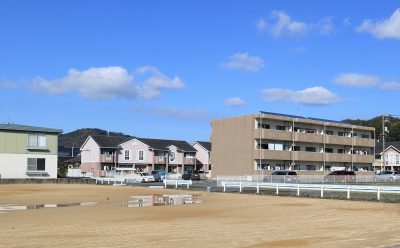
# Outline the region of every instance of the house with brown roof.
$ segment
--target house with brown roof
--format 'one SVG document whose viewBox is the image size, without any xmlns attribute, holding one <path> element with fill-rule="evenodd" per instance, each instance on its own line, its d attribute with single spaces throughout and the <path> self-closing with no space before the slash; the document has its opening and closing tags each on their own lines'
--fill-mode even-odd
<svg viewBox="0 0 400 248">
<path fill-rule="evenodd" d="M 118 166 L 118 157 L 119 145 L 124 142 L 133 138 L 126 136 L 100 135 L 90 135 L 83 144 L 80 149 L 81 153 L 81 167 L 82 173 L 91 174 L 96 177 L 106 176 L 106 172 Z"/>
<path fill-rule="evenodd" d="M 120 148 L 118 158 L 118 168 L 132 168 L 138 172 L 150 172 L 153 170 L 163 170 L 167 172 L 177 172 L 181 173 L 186 170 L 195 168 L 196 162 L 195 156 L 197 151 L 186 141 L 142 138 L 137 137 L 120 144 Z"/>
<path fill-rule="evenodd" d="M 193 145 L 197 152 L 196 155 L 196 168 L 197 170 L 201 170 L 207 173 L 208 176 L 211 177 L 211 174 L 212 166 L 210 158 L 211 150 L 211 142 L 201 141 L 196 141 Z"/>
</svg>

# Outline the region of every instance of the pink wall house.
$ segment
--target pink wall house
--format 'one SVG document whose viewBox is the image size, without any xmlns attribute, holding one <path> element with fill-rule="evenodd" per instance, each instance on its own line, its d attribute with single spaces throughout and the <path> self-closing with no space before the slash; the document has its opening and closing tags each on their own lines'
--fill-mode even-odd
<svg viewBox="0 0 400 248">
<path fill-rule="evenodd" d="M 211 143 L 210 142 L 198 141 L 193 144 L 193 146 L 197 151 L 196 155 L 196 159 L 198 164 L 198 168 L 204 171 L 209 173 L 207 174 L 211 174 L 212 166 L 210 159 L 211 145 Z"/>
<path fill-rule="evenodd" d="M 81 169 L 82 173 L 93 173 L 93 177 L 102 177 L 106 176 L 106 171 L 110 170 L 118 166 L 118 158 L 117 153 L 119 148 L 119 144 L 131 138 L 122 136 L 100 135 L 93 135 L 88 137 L 81 147 Z"/>
</svg>

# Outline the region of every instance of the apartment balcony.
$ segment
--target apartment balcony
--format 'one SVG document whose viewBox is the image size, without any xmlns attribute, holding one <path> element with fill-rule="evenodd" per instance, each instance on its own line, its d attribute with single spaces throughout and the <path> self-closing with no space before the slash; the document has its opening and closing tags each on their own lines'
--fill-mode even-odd
<svg viewBox="0 0 400 248">
<path fill-rule="evenodd" d="M 347 154 L 331 153 L 325 153 L 325 161 L 328 162 L 336 162 L 351 163 L 352 159 L 351 156 L 352 156 L 351 154 Z"/>
<path fill-rule="evenodd" d="M 104 154 L 100 154 L 100 162 L 103 163 L 115 163 L 115 161 L 114 154 L 111 154 L 107 156 Z"/>
<path fill-rule="evenodd" d="M 353 162 L 356 163 L 374 163 L 375 161 L 375 157 L 372 155 L 355 155 L 357 154 L 353 155 Z"/>
<path fill-rule="evenodd" d="M 258 149 L 254 150 L 254 159 L 259 159 L 276 160 L 291 160 L 291 152 L 289 151 L 282 151 L 270 150 L 262 149 L 260 155 L 260 151 L 261 150 Z"/>
<path fill-rule="evenodd" d="M 193 157 L 184 157 L 183 161 L 184 165 L 194 165 L 195 163 L 195 158 Z"/>
<path fill-rule="evenodd" d="M 350 137 L 342 136 L 326 135 L 325 139 L 325 143 L 327 144 L 342 145 L 351 146 L 352 144 L 352 138 Z"/>
<path fill-rule="evenodd" d="M 164 156 L 154 156 L 153 159 L 154 164 L 166 164 L 166 157 Z"/>
<path fill-rule="evenodd" d="M 294 153 L 293 151 L 294 160 L 297 161 L 303 161 L 318 162 L 323 161 L 323 153 L 317 152 L 307 152 L 295 151 Z"/>
<path fill-rule="evenodd" d="M 314 133 L 305 133 L 295 132 L 294 135 L 294 141 L 299 142 L 317 143 L 323 143 L 324 137 L 323 135 Z"/>
<path fill-rule="evenodd" d="M 261 138 L 264 139 L 272 140 L 291 141 L 292 139 L 292 133 L 287 131 L 282 131 L 270 129 L 261 129 Z M 254 133 L 254 137 L 255 139 L 259 139 L 260 137 L 260 131 L 258 128 Z"/>
<path fill-rule="evenodd" d="M 374 139 L 364 138 L 354 138 L 354 146 L 369 147 L 374 147 L 375 140 Z"/>
</svg>

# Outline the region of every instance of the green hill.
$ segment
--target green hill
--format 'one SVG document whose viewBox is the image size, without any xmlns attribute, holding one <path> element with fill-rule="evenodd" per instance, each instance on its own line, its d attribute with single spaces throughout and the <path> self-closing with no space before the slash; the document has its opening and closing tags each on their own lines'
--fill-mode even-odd
<svg viewBox="0 0 400 248">
<path fill-rule="evenodd" d="M 376 138 L 380 137 L 380 136 L 382 132 L 382 116 L 378 116 L 368 120 L 362 120 L 358 119 L 354 120 L 352 119 L 348 119 L 342 120 L 349 123 L 350 123 L 354 125 L 359 125 L 364 126 L 375 127 L 376 131 Z M 386 118 L 389 120 L 386 124 L 388 128 L 389 133 L 387 134 L 386 141 L 400 141 L 400 120 L 399 118 L 391 117 Z"/>
<path fill-rule="evenodd" d="M 83 129 L 79 129 L 72 132 L 59 135 L 59 146 L 73 147 L 79 147 L 82 145 L 89 135 L 107 135 L 124 136 L 129 137 L 129 135 L 124 134 L 120 132 L 110 132 L 102 129 L 94 128 L 81 128 Z"/>
</svg>

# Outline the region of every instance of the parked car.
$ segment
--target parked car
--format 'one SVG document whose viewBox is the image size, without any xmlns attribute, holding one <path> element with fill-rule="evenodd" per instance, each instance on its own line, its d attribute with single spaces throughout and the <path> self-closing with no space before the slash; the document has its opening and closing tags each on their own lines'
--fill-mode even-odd
<svg viewBox="0 0 400 248">
<path fill-rule="evenodd" d="M 272 175 L 266 176 L 265 176 L 263 180 L 267 182 L 279 183 L 283 182 L 284 183 L 299 183 L 300 181 L 298 176 L 296 172 L 294 171 L 287 171 L 281 170 L 283 171 L 276 171 L 271 174 Z"/>
<path fill-rule="evenodd" d="M 137 173 L 136 176 L 137 180 L 143 183 L 146 182 L 154 182 L 154 177 L 149 173 Z"/>
<path fill-rule="evenodd" d="M 191 170 L 187 170 L 187 172 L 186 170 L 182 176 L 182 179 L 185 180 L 200 180 L 200 173 L 198 171 L 194 170 L 194 171 Z"/>
<path fill-rule="evenodd" d="M 324 177 L 324 181 L 327 182 L 356 182 L 356 175 L 354 171 L 349 171 L 341 170 L 339 171 L 334 171 Z"/>
<path fill-rule="evenodd" d="M 165 179 L 166 175 L 165 171 L 161 170 L 153 170 L 151 173 L 151 174 L 153 177 L 155 182 L 161 182 Z"/>
<path fill-rule="evenodd" d="M 374 181 L 377 182 L 389 182 L 400 181 L 400 173 L 399 171 L 393 172 L 395 171 L 383 171 L 378 174 L 374 176 Z"/>
</svg>

